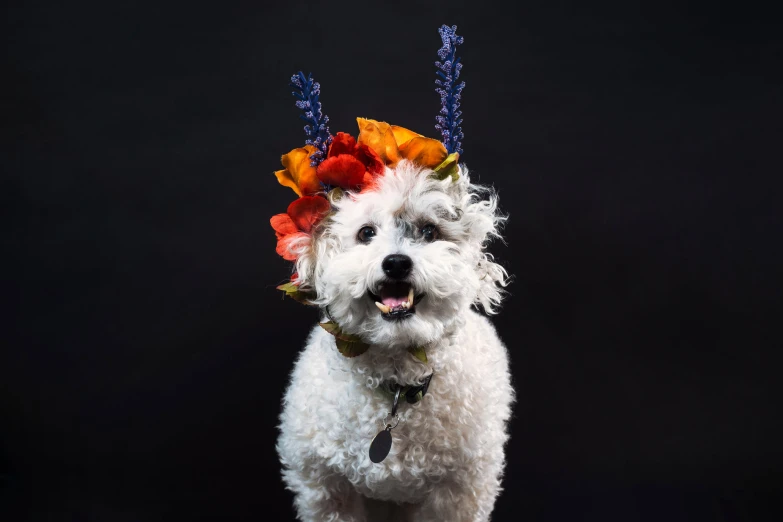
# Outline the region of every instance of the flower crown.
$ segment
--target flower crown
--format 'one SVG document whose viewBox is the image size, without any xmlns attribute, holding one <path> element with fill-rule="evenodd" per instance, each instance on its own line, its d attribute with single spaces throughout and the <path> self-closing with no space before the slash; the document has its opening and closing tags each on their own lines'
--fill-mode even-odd
<svg viewBox="0 0 783 522">
<path fill-rule="evenodd" d="M 372 190 L 386 167 L 393 168 L 404 159 L 433 170 L 437 179 L 459 178 L 458 160 L 462 152 L 461 141 L 464 136 L 461 129 L 460 97 L 465 82 L 457 83 L 462 66 L 455 52 L 464 39 L 456 34 L 456 27 L 443 25 L 439 30 L 443 45 L 438 51 L 436 90 L 441 99 L 441 111 L 436 117 L 436 128 L 441 132 L 442 141 L 435 140 L 401 127 L 370 119 L 357 118 L 359 128 L 358 139 L 342 131 L 332 136 L 327 125 L 329 120 L 322 112 L 320 100 L 320 86 L 312 77 L 299 72 L 290 79 L 297 107 L 303 112 L 299 117 L 308 123 L 304 128 L 307 138 L 304 147 L 294 149 L 280 158 L 284 168 L 274 173 L 281 185 L 291 188 L 299 196 L 287 207 L 287 212 L 273 216 L 270 221 L 277 237 L 277 253 L 286 260 L 297 261 L 296 246 L 307 240 L 316 225 L 332 212 L 331 201 L 341 198 L 344 191 L 363 192 Z M 307 303 L 313 295 L 301 289 L 295 273 L 290 282 L 277 287 L 296 300 Z"/>
</svg>

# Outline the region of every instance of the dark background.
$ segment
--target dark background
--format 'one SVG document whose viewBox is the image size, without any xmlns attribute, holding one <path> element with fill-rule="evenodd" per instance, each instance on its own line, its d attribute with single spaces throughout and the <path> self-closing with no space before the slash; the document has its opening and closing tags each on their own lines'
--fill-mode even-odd
<svg viewBox="0 0 783 522">
<path fill-rule="evenodd" d="M 280 155 L 304 142 L 287 82 L 298 68 L 315 73 L 332 129 L 356 133 L 356 115 L 389 121 L 434 137 L 439 100 L 432 87 L 440 23 L 457 24 L 464 37 L 464 159 L 476 180 L 496 186 L 509 219 L 505 244 L 491 249 L 515 277 L 510 296 L 495 323 L 509 348 L 519 398 L 511 428 L 505 488 L 493 520 L 763 520 L 781 490 L 781 413 L 777 404 L 780 367 L 771 361 L 781 346 L 781 230 L 780 194 L 782 123 L 780 24 L 770 10 L 754 6 L 559 3 L 537 6 L 452 1 L 438 6 L 426 3 L 256 3 L 32 2 L 6 8 L 4 17 L 3 148 L 3 297 L 7 299 L 0 364 L 0 519 L 65 521 L 292 520 L 291 497 L 282 487 L 274 445 L 280 401 L 292 364 L 317 315 L 273 290 L 290 269 L 276 254 L 268 218 L 284 210 L 294 194 L 273 179 Z"/>
</svg>

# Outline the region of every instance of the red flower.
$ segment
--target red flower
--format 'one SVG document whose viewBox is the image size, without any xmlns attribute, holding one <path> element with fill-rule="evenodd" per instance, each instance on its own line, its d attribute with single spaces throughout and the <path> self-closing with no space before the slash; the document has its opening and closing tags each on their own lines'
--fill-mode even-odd
<svg viewBox="0 0 783 522">
<path fill-rule="evenodd" d="M 362 187 L 373 183 L 375 178 L 384 172 L 384 163 L 375 151 L 363 144 L 357 144 L 355 139 L 347 133 L 338 132 L 334 137 L 326 158 L 317 168 L 317 176 L 325 184 L 340 187 L 346 189 L 353 189 Z"/>
<path fill-rule="evenodd" d="M 326 199 L 320 196 L 304 196 L 293 201 L 289 206 L 286 213 L 273 216 L 270 222 L 275 231 L 278 242 L 276 250 L 285 260 L 295 261 L 297 257 L 291 250 L 292 242 L 308 239 L 312 228 L 330 211 L 330 204 Z"/>
<path fill-rule="evenodd" d="M 287 213 L 300 231 L 308 233 L 312 230 L 313 226 L 319 222 L 329 211 L 331 207 L 329 203 L 324 197 L 318 196 L 307 196 L 296 199 L 292 202 L 287 209 Z"/>
<path fill-rule="evenodd" d="M 327 155 L 327 157 L 336 156 L 342 154 L 352 154 L 356 148 L 356 140 L 349 133 L 339 132 L 334 136 Z"/>
<path fill-rule="evenodd" d="M 355 155 L 362 163 L 366 165 L 368 171 L 374 176 L 378 176 L 384 173 L 385 166 L 383 162 L 376 152 L 368 146 L 364 144 L 358 144 Z"/>
<path fill-rule="evenodd" d="M 317 170 L 318 178 L 324 183 L 328 185 L 338 186 L 346 189 L 355 187 L 361 184 L 366 170 L 364 165 L 356 158 L 352 155 L 348 154 L 341 154 L 329 157 L 320 164 Z"/>
</svg>

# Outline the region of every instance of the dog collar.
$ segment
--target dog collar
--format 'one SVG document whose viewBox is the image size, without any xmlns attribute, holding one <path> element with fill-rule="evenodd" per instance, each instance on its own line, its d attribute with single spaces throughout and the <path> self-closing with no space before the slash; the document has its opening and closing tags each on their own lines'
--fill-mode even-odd
<svg viewBox="0 0 783 522">
<path fill-rule="evenodd" d="M 397 391 L 400 390 L 400 396 L 404 397 L 407 403 L 412 404 L 419 402 L 427 393 L 429 385 L 434 374 L 434 372 L 426 376 L 422 384 L 416 385 L 406 385 L 402 386 L 395 382 L 384 382 L 377 388 L 382 392 L 393 398 L 397 395 Z M 393 408 L 392 417 L 396 412 L 397 404 L 393 402 Z"/>
</svg>

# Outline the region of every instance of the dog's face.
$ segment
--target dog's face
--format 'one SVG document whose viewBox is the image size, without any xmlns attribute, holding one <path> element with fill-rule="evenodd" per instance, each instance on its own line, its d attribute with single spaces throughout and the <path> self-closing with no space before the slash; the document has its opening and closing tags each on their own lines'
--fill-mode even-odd
<svg viewBox="0 0 783 522">
<path fill-rule="evenodd" d="M 369 344 L 393 347 L 421 346 L 444 335 L 467 308 L 475 303 L 490 311 L 499 303 L 506 274 L 484 251 L 486 241 L 497 234 L 496 199 L 480 200 L 476 195 L 479 189 L 471 186 L 465 170 L 457 182 L 430 178 L 432 172 L 402 161 L 394 170 L 387 169 L 373 190 L 357 194 L 348 194 L 333 204 L 337 211 L 315 231 L 312 241 L 302 252 L 297 263 L 300 280 L 317 292 L 317 302 L 345 332 L 358 335 Z"/>
</svg>

